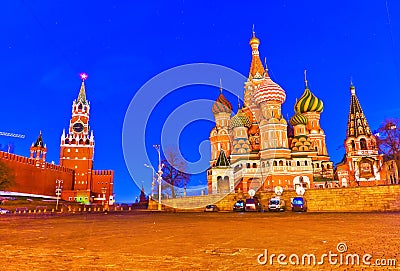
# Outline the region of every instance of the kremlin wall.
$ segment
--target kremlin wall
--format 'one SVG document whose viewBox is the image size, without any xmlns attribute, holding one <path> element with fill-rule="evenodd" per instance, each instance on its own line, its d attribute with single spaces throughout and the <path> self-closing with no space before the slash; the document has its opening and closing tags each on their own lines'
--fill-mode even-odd
<svg viewBox="0 0 400 271">
<path fill-rule="evenodd" d="M 81 74 L 82 83 L 77 99 L 72 102 L 72 115 L 69 126 L 68 131 L 63 131 L 61 136 L 60 153 L 60 165 L 51 164 L 46 162 L 47 148 L 40 133 L 37 139 L 30 148 L 30 157 L 26 157 L 4 152 L 0 152 L 0 160 L 11 170 L 15 177 L 15 183 L 6 191 L 28 194 L 33 194 L 41 196 L 56 197 L 56 181 L 60 181 L 61 191 L 61 199 L 68 201 L 74 201 L 84 203 L 103 203 L 112 204 L 114 201 L 114 170 L 97 170 L 93 169 L 93 157 L 95 144 L 93 130 L 90 130 L 89 121 L 90 103 L 86 98 L 86 92 L 84 83 L 87 78 L 87 74 Z"/>
<path fill-rule="evenodd" d="M 55 193 L 56 180 L 63 180 L 65 187 L 72 187 L 74 174 L 74 170 L 72 169 L 49 163 L 43 163 L 37 164 L 37 160 L 27 157 L 17 155 L 5 152 L 0 152 L 0 160 L 15 173 L 15 183 L 9 190 L 13 192 L 51 196 L 54 197 Z"/>
</svg>

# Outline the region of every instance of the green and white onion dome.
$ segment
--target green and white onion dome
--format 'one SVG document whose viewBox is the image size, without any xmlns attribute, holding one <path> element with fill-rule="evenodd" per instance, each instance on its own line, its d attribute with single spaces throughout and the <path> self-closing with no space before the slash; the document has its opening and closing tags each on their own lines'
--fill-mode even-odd
<svg viewBox="0 0 400 271">
<path fill-rule="evenodd" d="M 303 94 L 300 99 L 296 102 L 295 107 L 295 112 L 299 113 L 314 112 L 322 112 L 323 110 L 323 102 L 314 95 L 307 86 L 306 86 L 305 90 Z"/>
<path fill-rule="evenodd" d="M 308 121 L 307 117 L 306 117 L 301 114 L 295 114 L 289 121 L 292 126 L 301 125 L 306 125 Z"/>
</svg>

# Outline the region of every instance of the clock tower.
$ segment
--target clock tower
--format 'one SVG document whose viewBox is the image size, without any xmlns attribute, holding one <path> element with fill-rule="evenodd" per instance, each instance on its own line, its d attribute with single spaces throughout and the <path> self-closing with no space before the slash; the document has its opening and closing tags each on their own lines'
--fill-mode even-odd
<svg viewBox="0 0 400 271">
<path fill-rule="evenodd" d="M 93 132 L 90 128 L 89 124 L 90 108 L 90 102 L 86 99 L 85 82 L 88 76 L 84 73 L 80 75 L 82 80 L 81 87 L 77 99 L 72 102 L 72 115 L 67 134 L 64 129 L 61 137 L 60 156 L 60 165 L 74 170 L 73 190 L 78 191 L 88 191 L 89 195 L 92 188 L 92 176 L 94 147 L 94 137 Z"/>
</svg>

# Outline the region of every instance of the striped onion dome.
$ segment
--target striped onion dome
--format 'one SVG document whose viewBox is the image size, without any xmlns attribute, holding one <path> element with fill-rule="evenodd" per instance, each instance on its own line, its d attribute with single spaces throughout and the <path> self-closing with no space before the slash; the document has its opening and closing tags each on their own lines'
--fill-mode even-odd
<svg viewBox="0 0 400 271">
<path fill-rule="evenodd" d="M 232 111 L 232 107 L 231 103 L 227 100 L 223 94 L 221 93 L 218 97 L 216 101 L 213 105 L 212 110 L 213 114 L 224 113 L 222 112 L 229 113 L 229 115 Z"/>
<path fill-rule="evenodd" d="M 267 101 L 277 101 L 281 103 L 282 104 L 285 100 L 286 98 L 286 94 L 284 90 L 267 75 L 268 76 L 264 77 L 264 78 L 262 82 L 258 87 L 256 91 L 254 96 L 256 103 L 260 104 L 259 103 Z"/>
<path fill-rule="evenodd" d="M 299 114 L 295 114 L 290 120 L 291 121 L 289 121 L 292 126 L 301 125 L 299 124 L 306 125 L 308 121 L 307 117 L 303 116 L 304 115 L 297 113 Z"/>
<path fill-rule="evenodd" d="M 299 113 L 312 112 L 322 112 L 323 110 L 323 104 L 322 100 L 318 99 L 309 89 L 307 84 L 304 92 L 300 99 L 296 102 L 295 107 L 295 112 Z"/>
<path fill-rule="evenodd" d="M 231 118 L 230 127 L 231 129 L 239 127 L 245 127 L 250 128 L 252 124 L 250 120 L 247 115 L 243 113 L 241 109 L 239 109 L 236 115 Z"/>
</svg>

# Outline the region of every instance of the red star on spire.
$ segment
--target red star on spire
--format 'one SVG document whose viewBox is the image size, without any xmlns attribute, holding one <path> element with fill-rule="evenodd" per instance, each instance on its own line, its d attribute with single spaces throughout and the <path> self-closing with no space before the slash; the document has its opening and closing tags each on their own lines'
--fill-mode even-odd
<svg viewBox="0 0 400 271">
<path fill-rule="evenodd" d="M 80 76 L 83 82 L 84 81 L 88 78 L 88 75 L 85 73 L 81 73 Z"/>
</svg>

